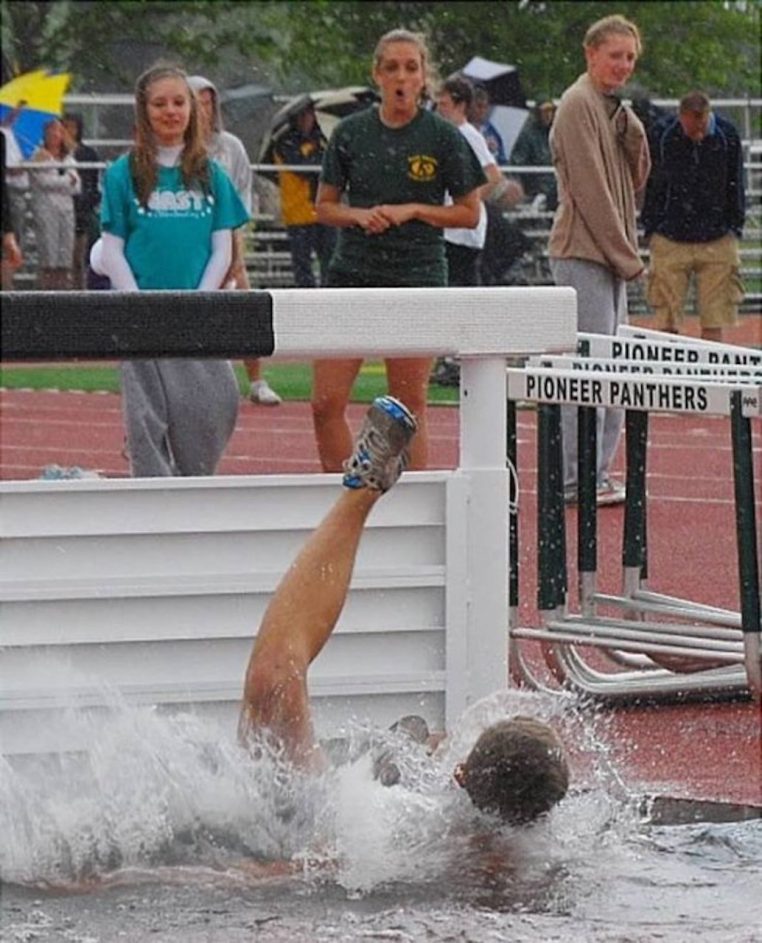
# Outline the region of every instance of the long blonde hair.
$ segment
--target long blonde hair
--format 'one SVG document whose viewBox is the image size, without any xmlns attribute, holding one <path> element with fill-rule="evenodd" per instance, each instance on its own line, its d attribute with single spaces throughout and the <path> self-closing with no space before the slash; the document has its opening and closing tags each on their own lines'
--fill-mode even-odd
<svg viewBox="0 0 762 943">
<path fill-rule="evenodd" d="M 413 32 L 403 28 L 398 28 L 386 32 L 377 42 L 373 55 L 373 64 L 374 70 L 379 68 L 387 45 L 397 42 L 405 42 L 414 45 L 421 55 L 424 84 L 421 94 L 422 99 L 430 98 L 439 83 L 437 71 L 428 48 L 426 37 L 423 33 Z"/>
<path fill-rule="evenodd" d="M 194 185 L 208 193 L 210 182 L 209 161 L 199 125 L 197 100 L 188 82 L 186 72 L 177 66 L 168 64 L 157 64 L 139 75 L 135 88 L 135 144 L 130 153 L 130 166 L 134 185 L 140 204 L 146 206 L 158 180 L 157 148 L 148 117 L 148 96 L 150 88 L 155 82 L 168 77 L 180 78 L 186 84 L 190 101 L 190 120 L 184 134 L 184 144 L 180 164 L 183 183 L 189 189 Z"/>
</svg>

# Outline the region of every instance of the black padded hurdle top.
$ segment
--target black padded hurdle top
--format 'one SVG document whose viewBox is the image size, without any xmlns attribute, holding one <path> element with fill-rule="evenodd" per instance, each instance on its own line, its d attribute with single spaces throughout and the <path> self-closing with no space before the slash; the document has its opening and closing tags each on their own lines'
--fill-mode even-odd
<svg viewBox="0 0 762 943">
<path fill-rule="evenodd" d="M 208 292 L 188 291 L 102 292 L 2 292 L 2 360 L 7 361 L 82 359 L 230 358 L 271 356 L 275 346 L 271 294 L 266 291 Z"/>
</svg>

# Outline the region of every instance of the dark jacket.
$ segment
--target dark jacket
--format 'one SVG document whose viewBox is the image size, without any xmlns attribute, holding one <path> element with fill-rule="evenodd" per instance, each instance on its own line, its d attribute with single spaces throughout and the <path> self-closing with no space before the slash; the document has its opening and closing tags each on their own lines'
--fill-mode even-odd
<svg viewBox="0 0 762 943">
<path fill-rule="evenodd" d="M 74 198 L 76 233 L 89 233 L 92 225 L 93 215 L 97 214 L 101 200 L 101 196 L 99 188 L 99 169 L 83 169 L 79 171 L 82 186 L 81 193 Z M 100 162 L 101 158 L 96 150 L 88 145 L 79 142 L 73 155 L 76 162 L 91 163 Z"/>
<path fill-rule="evenodd" d="M 511 151 L 509 164 L 513 166 L 544 166 L 552 168 L 553 163 L 549 140 L 550 127 L 544 124 L 536 114 L 532 114 L 525 123 Z M 555 210 L 558 203 L 555 175 L 552 169 L 545 174 L 528 174 L 518 175 L 527 197 L 531 198 L 541 193 L 546 196 L 546 210 Z"/>
<path fill-rule="evenodd" d="M 646 236 L 657 233 L 677 242 L 709 242 L 720 238 L 731 232 L 740 237 L 744 223 L 745 205 L 741 143 L 736 128 L 727 120 L 713 113 L 707 135 L 700 143 L 694 143 L 683 131 L 678 118 L 673 116 L 658 122 L 652 127 L 649 137 L 652 165 L 641 220 Z"/>
</svg>

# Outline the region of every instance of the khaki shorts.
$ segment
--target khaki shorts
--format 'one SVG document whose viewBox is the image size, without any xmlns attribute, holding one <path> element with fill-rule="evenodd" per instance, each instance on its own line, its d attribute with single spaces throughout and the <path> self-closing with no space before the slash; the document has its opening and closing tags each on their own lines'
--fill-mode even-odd
<svg viewBox="0 0 762 943">
<path fill-rule="evenodd" d="M 682 321 L 691 272 L 696 278 L 698 314 L 702 328 L 718 328 L 736 324 L 738 307 L 744 296 L 737 239 L 732 233 L 708 243 L 690 243 L 676 242 L 655 233 L 650 240 L 650 263 L 647 294 L 648 302 L 655 311 L 659 329 L 678 329 Z"/>
</svg>

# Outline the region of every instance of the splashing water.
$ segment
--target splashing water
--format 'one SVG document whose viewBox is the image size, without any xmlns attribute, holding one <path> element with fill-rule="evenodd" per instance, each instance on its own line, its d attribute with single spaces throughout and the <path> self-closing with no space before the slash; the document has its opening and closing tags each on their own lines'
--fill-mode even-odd
<svg viewBox="0 0 762 943">
<path fill-rule="evenodd" d="M 463 716 L 434 761 L 403 735 L 373 732 L 358 724 L 347 728 L 348 761 L 318 779 L 297 776 L 266 743 L 253 753 L 241 749 L 230 732 L 195 716 L 131 708 L 112 696 L 106 713 L 70 711 L 67 719 L 83 748 L 79 754 L 20 761 L 0 760 L 0 875 L 3 881 L 4 932 L 9 940 L 115 940 L 115 907 L 130 910 L 130 927 L 119 939 L 158 939 L 165 943 L 249 939 L 266 940 L 451 939 L 454 920 L 465 940 L 568 940 L 683 940 L 690 936 L 744 943 L 762 917 L 754 888 L 762 877 L 762 826 L 758 823 L 651 828 L 642 821 L 639 798 L 627 791 L 602 745 L 605 716 L 571 698 L 504 690 L 474 705 Z M 452 770 L 488 724 L 521 712 L 553 723 L 576 752 L 584 756 L 572 792 L 544 821 L 525 829 L 499 828 L 479 814 L 452 782 Z M 401 774 L 399 783 L 387 788 L 371 777 L 375 747 L 392 747 Z M 75 882 L 102 888 L 89 895 L 86 919 L 79 896 L 50 896 L 43 888 Z M 488 853 L 473 837 L 491 832 Z M 274 872 L 266 862 L 289 860 L 291 866 Z M 620 936 L 611 933 L 623 921 L 628 930 Z M 194 936 L 196 924 L 204 924 L 206 936 Z"/>
</svg>

